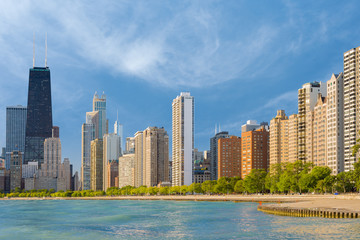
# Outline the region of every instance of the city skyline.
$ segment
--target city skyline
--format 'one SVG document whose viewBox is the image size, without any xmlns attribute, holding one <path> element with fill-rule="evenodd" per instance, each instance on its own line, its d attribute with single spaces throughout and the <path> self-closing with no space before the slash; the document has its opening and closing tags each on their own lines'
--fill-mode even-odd
<svg viewBox="0 0 360 240">
<path fill-rule="evenodd" d="M 186 3 L 176 5 L 177 17 L 173 19 L 174 7 L 166 4 L 162 7 L 154 5 L 147 10 L 148 3 L 138 2 L 139 8 L 113 3 L 114 11 L 107 7 L 98 13 L 93 12 L 97 7 L 83 7 L 84 3 L 77 3 L 67 15 L 61 11 L 56 11 L 57 4 L 51 3 L 42 8 L 40 3 L 25 5 L 19 9 L 28 23 L 15 14 L 15 5 L 5 1 L 2 5 L 1 20 L 8 25 L 0 29 L 0 40 L 3 44 L 0 51 L 4 57 L 0 64 L 3 75 L 0 82 L 2 92 L 0 109 L 1 131 L 0 147 L 5 147 L 5 112 L 7 106 L 26 105 L 28 69 L 32 66 L 32 35 L 35 30 L 35 44 L 36 66 L 43 66 L 45 32 L 48 32 L 49 53 L 48 64 L 52 72 L 53 123 L 62 129 L 62 155 L 69 158 L 78 172 L 81 164 L 81 124 L 85 122 L 85 113 L 91 109 L 91 100 L 95 90 L 107 94 L 107 116 L 112 127 L 119 109 L 119 120 L 124 126 L 123 141 L 127 137 L 133 137 L 135 132 L 151 126 L 164 127 L 168 132 L 171 143 L 171 101 L 179 92 L 188 91 L 196 98 L 195 119 L 195 147 L 202 151 L 209 149 L 209 138 L 214 135 L 214 124 L 221 124 L 221 129 L 239 137 L 241 125 L 250 119 L 269 122 L 278 109 L 284 109 L 288 116 L 297 112 L 297 91 L 304 83 L 316 81 L 324 82 L 330 79 L 333 73 L 337 74 L 343 70 L 343 53 L 360 45 L 360 33 L 346 25 L 359 19 L 356 12 L 356 1 L 345 4 L 328 4 L 324 9 L 319 2 L 306 7 L 301 3 L 276 3 L 278 20 L 268 13 L 265 4 L 258 9 L 257 20 L 245 13 L 243 17 L 237 16 L 236 11 L 254 10 L 256 6 L 249 3 L 236 5 L 232 2 L 219 4 L 213 3 L 204 4 Z M 116 13 L 127 7 L 133 10 L 128 21 L 134 22 L 132 26 L 125 28 L 100 30 L 102 25 L 114 20 L 123 21 Z M 44 12 L 48 8 L 54 10 L 54 17 L 66 16 L 75 21 L 55 20 L 52 16 L 49 21 L 35 17 L 37 12 Z M 148 30 L 149 26 L 140 22 L 148 17 L 151 26 L 168 19 L 174 29 L 164 35 L 169 26 L 159 25 L 159 30 Z M 105 12 L 113 13 L 101 23 L 97 23 L 87 31 L 85 21 L 92 17 L 96 20 Z M 178 37 L 178 46 L 168 43 L 175 38 L 176 30 L 195 39 Z M 173 76 L 168 74 L 175 65 L 183 66 L 184 72 L 175 71 Z M 56 22 L 65 33 L 63 37 L 59 37 L 60 32 L 50 27 Z M 158 18 L 151 15 L 150 11 L 156 9 L 159 14 Z M 99 33 L 98 38 L 88 35 L 94 30 Z M 245 27 L 245 17 L 250 17 L 251 24 Z M 228 18 L 223 17 L 231 8 L 235 8 Z M 278 22 L 286 20 L 288 24 L 278 26 Z M 80 32 L 71 31 L 74 23 Z M 163 12 L 165 8 L 173 11 L 168 15 Z M 110 50 L 122 55 L 117 59 Z M 159 40 L 167 49 L 159 49 Z M 128 38 L 119 37 L 123 30 Z M 89 42 L 84 42 L 82 36 L 89 38 Z M 243 35 L 242 31 L 246 32 L 252 40 Z M 197 58 L 190 56 L 197 50 Z M 9 28 L 18 29 L 16 34 Z M 216 72 L 211 71 L 217 63 Z M 62 42 L 70 42 L 66 47 Z M 142 26 L 146 31 L 140 33 Z M 246 46 L 245 50 L 237 45 Z M 65 3 L 65 9 L 71 7 Z M 100 50 L 105 53 L 98 56 Z M 340 16 L 333 16 L 334 11 Z M 139 18 L 138 13 L 145 13 Z M 307 20 L 308 15 L 313 20 Z M 121 47 L 116 47 L 117 41 Z M 231 24 L 230 19 L 236 20 Z"/>
</svg>

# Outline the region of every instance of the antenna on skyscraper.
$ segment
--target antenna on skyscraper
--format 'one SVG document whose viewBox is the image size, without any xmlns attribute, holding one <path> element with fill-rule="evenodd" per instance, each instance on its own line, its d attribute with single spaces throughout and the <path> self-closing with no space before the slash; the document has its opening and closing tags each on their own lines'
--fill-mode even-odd
<svg viewBox="0 0 360 240">
<path fill-rule="evenodd" d="M 45 44 L 45 69 L 47 66 L 47 33 L 46 31 Z"/>
<path fill-rule="evenodd" d="M 35 66 L 35 31 L 33 34 L 33 69 Z"/>
<path fill-rule="evenodd" d="M 217 133 L 217 124 L 215 124 L 215 136 Z"/>
<path fill-rule="evenodd" d="M 221 127 L 219 122 L 219 132 L 221 132 Z"/>
<path fill-rule="evenodd" d="M 117 110 L 117 123 L 118 121 L 118 108 Z"/>
</svg>

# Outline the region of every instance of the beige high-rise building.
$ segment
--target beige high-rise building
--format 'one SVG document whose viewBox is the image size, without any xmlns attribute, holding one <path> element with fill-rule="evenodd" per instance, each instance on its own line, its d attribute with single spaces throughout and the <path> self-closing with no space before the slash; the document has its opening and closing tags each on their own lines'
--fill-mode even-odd
<svg viewBox="0 0 360 240">
<path fill-rule="evenodd" d="M 149 127 L 143 131 L 143 185 L 150 186 L 156 186 L 163 182 L 169 182 L 169 146 L 169 138 L 164 128 Z"/>
<path fill-rule="evenodd" d="M 101 139 L 96 139 L 92 141 L 91 142 L 91 176 L 90 180 L 91 189 L 95 191 L 98 191 L 103 189 L 103 140 Z"/>
<path fill-rule="evenodd" d="M 333 73 L 329 81 L 327 81 L 327 166 L 332 170 L 332 174 L 336 175 L 340 172 L 344 171 L 344 123 L 343 119 L 344 115 L 344 101 L 343 90 L 344 86 L 343 77 L 343 73 L 335 75 Z"/>
<path fill-rule="evenodd" d="M 135 186 L 134 172 L 135 160 L 135 154 L 124 154 L 123 156 L 119 158 L 119 186 L 120 188 L 123 187 L 130 185 L 131 186 Z"/>
<path fill-rule="evenodd" d="M 293 162 L 292 163 L 298 160 L 298 116 L 297 114 L 293 114 L 289 116 L 288 125 L 288 144 L 289 162 Z"/>
<path fill-rule="evenodd" d="M 360 76 L 359 71 L 360 73 L 360 47 L 351 49 L 344 53 L 344 73 L 343 77 L 344 91 L 344 171 L 349 171 L 354 169 L 353 165 L 357 160 L 360 156 L 360 152 L 355 156 L 352 155 L 352 147 L 356 144 L 356 140 L 360 138 L 359 134 L 360 126 L 360 97 L 359 93 L 360 89 L 359 80 Z"/>
<path fill-rule="evenodd" d="M 313 163 L 317 166 L 327 166 L 327 97 L 322 97 L 321 93 L 318 93 L 318 98 L 317 103 L 314 108 L 313 115 L 313 130 L 312 151 Z"/>
<path fill-rule="evenodd" d="M 172 185 L 174 186 L 191 185 L 193 181 L 193 173 L 194 165 L 193 167 L 194 138 L 194 97 L 188 92 L 181 92 L 180 96 L 178 96 L 173 100 L 172 105 Z"/>
<path fill-rule="evenodd" d="M 64 158 L 63 164 L 62 162 L 59 166 L 59 168 L 57 182 L 57 191 L 66 191 L 71 189 L 71 180 L 70 163 L 69 158 Z"/>
<path fill-rule="evenodd" d="M 285 114 L 285 110 L 278 110 L 275 118 L 270 121 L 270 160 L 269 158 L 270 168 L 273 164 L 277 164 L 283 162 L 289 162 L 289 122 L 288 118 Z"/>
<path fill-rule="evenodd" d="M 317 101 L 317 94 L 320 93 L 324 96 L 326 96 L 326 84 L 322 84 L 321 82 L 314 82 L 310 83 L 307 83 L 303 85 L 301 89 L 298 90 L 298 159 L 304 161 L 312 161 L 312 157 L 313 151 L 311 151 L 311 142 L 308 141 L 312 139 L 312 133 L 313 120 L 312 111 L 313 111 Z"/>
<path fill-rule="evenodd" d="M 139 131 L 135 133 L 135 153 L 134 172 L 134 181 L 135 187 L 138 187 L 142 185 L 143 183 L 143 132 L 141 131 Z"/>
<path fill-rule="evenodd" d="M 45 139 L 44 146 L 44 162 L 45 163 L 41 164 L 40 177 L 48 177 L 57 178 L 58 176 L 59 165 L 61 164 L 61 143 L 60 138 L 56 138 L 52 137 L 53 138 L 49 138 Z"/>
</svg>

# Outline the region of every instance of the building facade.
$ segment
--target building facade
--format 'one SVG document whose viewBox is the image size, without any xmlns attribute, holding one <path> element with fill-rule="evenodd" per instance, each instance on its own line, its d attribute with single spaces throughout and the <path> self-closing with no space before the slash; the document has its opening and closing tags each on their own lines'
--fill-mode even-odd
<svg viewBox="0 0 360 240">
<path fill-rule="evenodd" d="M 119 184 L 118 184 L 121 189 L 121 187 L 130 186 L 135 186 L 134 172 L 135 160 L 135 154 L 125 154 L 119 158 Z"/>
<path fill-rule="evenodd" d="M 24 155 L 25 147 L 25 134 L 26 126 L 27 112 L 27 108 L 23 106 L 19 105 L 17 106 L 12 106 L 6 107 L 6 144 L 5 161 L 5 165 L 6 169 L 10 170 L 10 165 L 11 153 L 16 150 L 21 151 Z"/>
<path fill-rule="evenodd" d="M 14 190 L 17 188 L 21 189 L 22 187 L 22 164 L 23 160 L 22 153 L 19 151 L 14 151 L 11 153 L 10 168 L 10 190 Z"/>
<path fill-rule="evenodd" d="M 114 133 L 110 133 L 112 134 L 105 134 L 103 138 L 103 190 L 105 191 L 112 186 L 108 185 L 111 181 L 109 173 L 108 171 L 107 171 L 109 163 L 110 165 L 114 160 L 116 163 L 121 155 L 121 145 L 120 136 Z"/>
<path fill-rule="evenodd" d="M 333 73 L 329 81 L 327 81 L 327 146 L 327 166 L 332 170 L 332 174 L 336 175 L 344 170 L 344 109 L 344 100 L 343 89 L 344 85 L 343 78 L 343 73 L 335 75 Z"/>
<path fill-rule="evenodd" d="M 285 110 L 278 110 L 275 118 L 270 121 L 270 128 L 269 137 L 270 141 L 269 150 L 269 160 L 270 168 L 274 164 L 279 164 L 282 162 L 289 162 L 289 119 L 285 114 Z"/>
<path fill-rule="evenodd" d="M 344 53 L 344 71 L 343 75 L 344 103 L 344 171 L 349 171 L 354 169 L 353 165 L 360 156 L 359 151 L 356 156 L 352 156 L 352 147 L 356 144 L 356 140 L 359 139 L 360 121 L 360 98 L 359 93 L 360 89 L 359 82 L 360 73 L 359 75 L 360 67 L 359 59 L 360 57 L 360 47 L 351 49 Z"/>
<path fill-rule="evenodd" d="M 164 128 L 149 127 L 143 131 L 143 181 L 142 185 L 149 186 L 156 186 L 161 183 L 165 182 L 169 182 L 169 138 L 167 133 Z"/>
<path fill-rule="evenodd" d="M 242 165 L 241 158 L 241 138 L 236 136 L 230 136 L 227 138 L 219 138 L 218 141 L 218 178 L 225 177 L 230 177 L 241 176 L 241 163 Z"/>
<path fill-rule="evenodd" d="M 269 132 L 264 128 L 266 127 L 262 127 L 254 131 L 250 131 L 242 133 L 241 140 L 242 138 L 241 149 L 242 156 L 241 173 L 241 178 L 243 179 L 250 173 L 252 169 L 262 169 L 267 170 L 268 166 L 268 150 Z"/>
<path fill-rule="evenodd" d="M 326 96 L 326 84 L 322 84 L 321 82 L 313 82 L 311 83 L 307 83 L 303 85 L 301 89 L 298 90 L 298 155 L 298 159 L 304 161 L 312 161 L 312 156 L 313 152 L 311 150 L 311 146 L 313 119 L 312 113 L 317 102 L 318 93 L 322 93 L 322 96 Z"/>
</svg>

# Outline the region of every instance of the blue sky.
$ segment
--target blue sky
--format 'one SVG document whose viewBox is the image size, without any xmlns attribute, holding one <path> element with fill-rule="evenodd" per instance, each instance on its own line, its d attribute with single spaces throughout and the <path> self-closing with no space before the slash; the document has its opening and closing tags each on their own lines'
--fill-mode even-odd
<svg viewBox="0 0 360 240">
<path fill-rule="evenodd" d="M 124 125 L 124 138 L 150 126 L 164 126 L 171 137 L 171 101 L 182 91 L 190 91 L 195 98 L 195 146 L 201 150 L 209 149 L 209 138 L 213 136 L 215 124 L 221 124 L 221 129 L 239 136 L 241 125 L 249 119 L 269 122 L 278 109 L 285 109 L 287 114 L 297 113 L 297 89 L 307 82 L 328 80 L 332 73 L 342 72 L 342 54 L 349 49 L 360 45 L 360 18 L 358 1 L 152 1 L 20 1 L 1 0 L 0 7 L 0 146 L 5 146 L 5 110 L 8 105 L 27 104 L 28 72 L 32 65 L 33 32 L 36 34 L 36 66 L 43 66 L 45 53 L 44 44 L 46 31 L 48 35 L 48 65 L 51 70 L 54 125 L 60 126 L 63 158 L 69 157 L 76 170 L 80 170 L 81 144 L 81 125 L 85 120 L 85 113 L 92 110 L 92 98 L 95 91 L 105 92 L 111 129 L 118 109 L 120 122 Z"/>
</svg>

